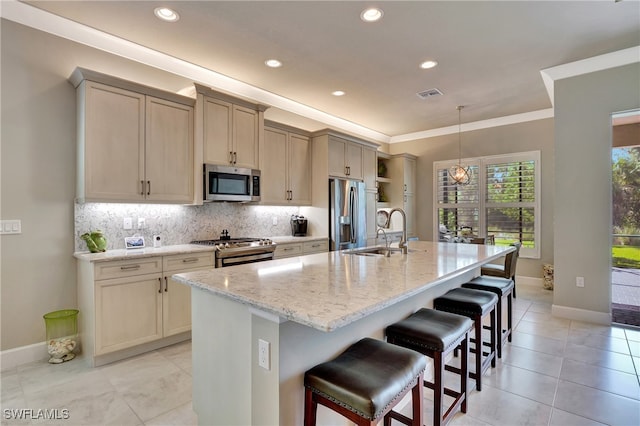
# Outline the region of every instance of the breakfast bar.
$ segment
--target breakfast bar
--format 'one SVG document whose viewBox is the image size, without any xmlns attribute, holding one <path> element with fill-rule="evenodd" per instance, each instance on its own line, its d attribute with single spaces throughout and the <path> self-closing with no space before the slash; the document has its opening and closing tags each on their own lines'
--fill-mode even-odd
<svg viewBox="0 0 640 426">
<path fill-rule="evenodd" d="M 410 241 L 408 253 L 393 252 L 389 255 L 338 251 L 175 275 L 174 279 L 192 288 L 193 407 L 202 425 L 287 425 L 302 424 L 304 401 L 303 376 L 306 370 L 337 355 L 348 346 L 364 337 L 383 339 L 386 326 L 407 316 L 422 307 L 430 307 L 434 298 L 478 275 L 480 266 L 513 251 L 513 247 L 469 244 L 454 244 L 420 241 Z M 318 409 L 318 424 L 347 424 L 345 420 L 326 410 Z"/>
</svg>

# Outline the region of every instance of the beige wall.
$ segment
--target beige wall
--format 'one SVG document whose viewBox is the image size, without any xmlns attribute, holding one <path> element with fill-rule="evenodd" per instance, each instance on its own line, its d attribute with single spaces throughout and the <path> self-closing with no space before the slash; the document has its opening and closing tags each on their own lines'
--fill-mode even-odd
<svg viewBox="0 0 640 426">
<path fill-rule="evenodd" d="M 518 263 L 518 275 L 538 278 L 542 276 L 542 263 L 553 263 L 553 214 L 554 174 L 553 157 L 554 147 L 553 118 L 462 133 L 462 156 L 467 158 L 539 150 L 541 157 L 541 259 L 521 259 Z M 458 134 L 454 134 L 390 145 L 391 153 L 407 152 L 417 156 L 417 184 L 418 191 L 416 196 L 417 230 L 420 239 L 434 240 L 433 195 L 433 162 L 454 159 L 458 156 Z"/>
<path fill-rule="evenodd" d="M 611 230 L 612 226 L 611 205 L 611 113 L 640 108 L 640 64 L 634 64 L 556 81 L 555 86 L 555 137 L 556 167 L 554 219 L 555 277 L 554 305 L 598 312 L 606 314 L 610 313 L 611 277 Z M 577 275 L 585 278 L 585 288 L 580 288 L 575 285 Z"/>
<path fill-rule="evenodd" d="M 187 80 L 11 22 L 2 19 L 0 26 L 1 36 L 1 125 L 0 214 L 3 219 L 22 219 L 22 234 L 0 236 L 0 286 L 1 336 L 0 351 L 45 341 L 45 329 L 42 315 L 53 310 L 76 307 L 76 275 L 74 257 L 74 219 L 76 112 L 75 89 L 66 81 L 75 67 L 80 66 L 174 91 L 191 84 Z M 165 82 L 170 81 L 170 86 L 160 86 Z"/>
</svg>

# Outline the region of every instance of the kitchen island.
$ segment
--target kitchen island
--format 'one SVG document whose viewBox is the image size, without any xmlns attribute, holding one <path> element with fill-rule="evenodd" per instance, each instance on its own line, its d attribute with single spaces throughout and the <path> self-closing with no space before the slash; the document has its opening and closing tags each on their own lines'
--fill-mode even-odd
<svg viewBox="0 0 640 426">
<path fill-rule="evenodd" d="M 303 373 L 309 368 L 334 357 L 351 344 L 365 336 L 384 339 L 384 327 L 425 306 L 431 306 L 434 298 L 478 275 L 480 266 L 514 250 L 510 247 L 411 241 L 408 254 L 396 252 L 387 257 L 330 252 L 211 270 L 174 275 L 174 279 L 192 287 L 193 404 L 201 425 L 297 425 L 303 423 Z M 318 411 L 318 424 L 348 424 L 345 420 L 320 407 Z M 260 366 L 259 341 L 268 342 L 267 368 Z"/>
</svg>

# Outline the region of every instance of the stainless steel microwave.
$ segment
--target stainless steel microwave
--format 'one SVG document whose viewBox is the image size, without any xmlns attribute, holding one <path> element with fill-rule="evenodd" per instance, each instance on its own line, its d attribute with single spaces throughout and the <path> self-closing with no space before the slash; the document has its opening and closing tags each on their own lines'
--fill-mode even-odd
<svg viewBox="0 0 640 426">
<path fill-rule="evenodd" d="M 229 166 L 225 166 L 206 164 L 204 166 L 204 194 L 203 198 L 205 202 L 221 201 L 244 202 L 253 202 L 260 201 L 260 171 L 252 169 Z"/>
</svg>

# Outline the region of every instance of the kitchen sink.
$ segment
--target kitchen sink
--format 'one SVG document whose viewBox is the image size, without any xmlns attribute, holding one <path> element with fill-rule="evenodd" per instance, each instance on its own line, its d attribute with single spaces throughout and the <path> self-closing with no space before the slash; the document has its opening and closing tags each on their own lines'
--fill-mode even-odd
<svg viewBox="0 0 640 426">
<path fill-rule="evenodd" d="M 363 256 L 386 256 L 388 251 L 390 256 L 395 253 L 400 253 L 403 251 L 397 247 L 390 247 L 390 248 L 375 246 L 377 247 L 368 247 L 346 250 L 343 252 L 346 254 L 351 254 Z"/>
</svg>

